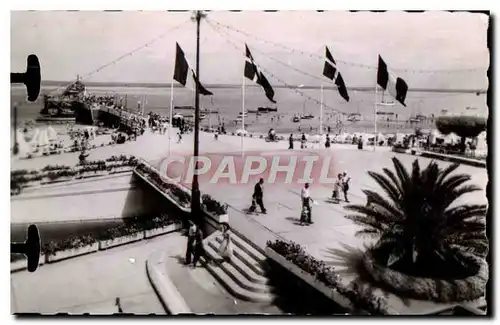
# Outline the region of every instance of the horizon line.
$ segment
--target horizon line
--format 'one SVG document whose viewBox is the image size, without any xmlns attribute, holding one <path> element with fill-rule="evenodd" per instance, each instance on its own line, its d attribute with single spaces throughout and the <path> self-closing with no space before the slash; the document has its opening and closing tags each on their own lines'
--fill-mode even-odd
<svg viewBox="0 0 500 325">
<path fill-rule="evenodd" d="M 128 87 L 151 88 L 171 88 L 171 83 L 139 82 L 92 81 L 83 83 L 89 86 Z M 417 92 L 457 93 L 475 93 L 479 94 L 486 93 L 488 89 L 474 89 L 470 88 L 456 89 L 434 88 L 409 88 L 408 91 Z M 291 85 L 287 86 L 277 85 L 272 88 L 281 89 L 321 89 L 321 86 L 307 85 Z M 41 80 L 41 86 L 63 86 L 71 84 L 73 81 Z M 241 88 L 241 84 L 203 84 L 207 88 Z M 347 87 L 348 90 L 359 91 L 366 91 L 373 90 L 374 86 L 354 86 L 352 87 Z M 336 86 L 323 86 L 324 89 L 336 89 Z M 174 88 L 186 88 L 178 84 L 174 84 Z M 246 87 L 261 87 L 258 85 L 250 84 Z"/>
</svg>

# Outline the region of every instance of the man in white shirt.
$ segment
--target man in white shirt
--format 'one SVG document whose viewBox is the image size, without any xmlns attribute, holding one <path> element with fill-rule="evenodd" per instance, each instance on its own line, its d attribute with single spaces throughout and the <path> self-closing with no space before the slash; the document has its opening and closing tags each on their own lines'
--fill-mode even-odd
<svg viewBox="0 0 500 325">
<path fill-rule="evenodd" d="M 311 224 L 313 223 L 311 219 L 311 204 L 310 204 L 312 200 L 310 196 L 309 185 L 309 183 L 306 183 L 302 189 L 301 191 L 302 207 L 302 211 L 306 210 L 307 212 L 307 220 L 305 220 L 305 222 Z M 302 216 L 301 219 L 301 225 L 303 221 L 303 220 Z"/>
</svg>

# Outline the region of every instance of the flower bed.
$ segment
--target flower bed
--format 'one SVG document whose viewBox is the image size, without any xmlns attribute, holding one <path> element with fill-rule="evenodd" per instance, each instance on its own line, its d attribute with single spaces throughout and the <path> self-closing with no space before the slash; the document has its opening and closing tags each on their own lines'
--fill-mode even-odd
<svg viewBox="0 0 500 325">
<path fill-rule="evenodd" d="M 181 188 L 175 184 L 169 183 L 164 181 L 159 174 L 157 170 L 141 162 L 137 167 L 136 170 L 138 172 L 146 179 L 150 182 L 165 194 L 173 196 L 176 202 L 185 208 L 189 207 L 191 200 L 191 195 L 185 189 Z"/>
<path fill-rule="evenodd" d="M 205 209 L 208 214 L 209 214 L 216 220 L 220 223 L 225 222 L 225 223 L 229 223 L 229 217 L 227 213 L 228 205 L 224 203 L 225 204 L 222 204 L 209 195 L 207 194 L 203 194 L 202 197 L 202 202 Z"/>
<path fill-rule="evenodd" d="M 363 290 L 355 283 L 345 286 L 340 281 L 340 277 L 333 267 L 329 267 L 323 262 L 318 260 L 306 253 L 304 249 L 298 244 L 277 240 L 274 242 L 267 242 L 266 252 L 270 258 L 312 286 L 337 303 L 347 308 L 367 311 L 372 314 L 392 314 L 384 298 L 374 296 L 369 290 Z M 346 303 L 345 297 L 349 300 L 350 306 Z"/>
<path fill-rule="evenodd" d="M 161 235 L 176 231 L 182 228 L 180 224 L 173 224 L 171 225 L 165 226 L 160 228 L 150 229 L 145 230 L 144 233 L 144 237 L 147 238 L 152 238 Z"/>
<path fill-rule="evenodd" d="M 140 231 L 133 234 L 129 234 L 124 236 L 112 238 L 112 239 L 103 240 L 99 241 L 99 250 L 102 250 L 114 247 L 123 245 L 129 243 L 135 242 L 144 239 L 144 231 Z"/>
<path fill-rule="evenodd" d="M 74 167 L 58 165 L 48 165 L 40 170 L 17 170 L 11 172 L 11 188 L 20 189 L 19 191 L 14 191 L 13 195 L 20 193 L 23 187 L 67 181 L 83 178 L 101 176 L 116 173 L 129 171 L 138 164 L 138 160 L 133 156 L 127 157 L 122 155 L 118 157 L 114 156 L 106 160 L 92 161 L 80 163 Z"/>
<path fill-rule="evenodd" d="M 152 231 L 158 229 L 156 235 L 180 229 L 179 220 L 174 219 L 170 219 L 165 215 L 155 217 L 145 216 L 126 219 L 124 224 L 105 229 L 100 232 L 71 237 L 60 240 L 52 240 L 42 246 L 42 256 L 45 256 L 43 260 L 49 263 L 94 252 L 100 249 L 104 249 L 113 247 L 153 236 L 146 237 L 146 231 L 150 235 Z M 20 260 L 24 259 L 23 255 L 11 255 L 11 263 L 21 264 Z M 165 231 L 166 227 L 170 231 Z"/>
</svg>

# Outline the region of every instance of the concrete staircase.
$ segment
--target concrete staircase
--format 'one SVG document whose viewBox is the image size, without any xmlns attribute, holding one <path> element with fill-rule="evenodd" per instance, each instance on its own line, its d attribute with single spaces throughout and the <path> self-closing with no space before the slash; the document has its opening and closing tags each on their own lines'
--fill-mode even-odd
<svg viewBox="0 0 500 325">
<path fill-rule="evenodd" d="M 265 269 L 264 271 L 266 257 L 252 246 L 244 239 L 231 232 L 231 238 L 233 250 L 233 255 L 230 262 L 223 261 L 222 257 L 218 253 L 218 248 L 222 240 L 222 235 L 220 231 L 217 231 L 205 239 L 205 248 L 208 260 L 206 266 L 208 270 L 231 294 L 240 299 L 248 301 L 259 302 L 271 302 L 275 299 L 272 293 L 272 288 L 268 284 L 268 280 L 265 275 Z"/>
</svg>

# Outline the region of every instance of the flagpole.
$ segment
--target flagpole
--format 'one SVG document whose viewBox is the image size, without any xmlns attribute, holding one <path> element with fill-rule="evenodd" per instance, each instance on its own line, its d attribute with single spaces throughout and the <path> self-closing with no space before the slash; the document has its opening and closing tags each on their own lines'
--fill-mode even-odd
<svg viewBox="0 0 500 325">
<path fill-rule="evenodd" d="M 378 86 L 376 82 L 375 88 L 375 92 L 374 111 L 374 132 L 375 134 L 373 151 L 377 150 L 376 149 L 377 141 L 377 110 L 378 102 L 377 104 L 378 96 Z"/>
<path fill-rule="evenodd" d="M 173 94 L 174 86 L 173 88 L 174 80 L 172 77 L 171 84 L 171 93 L 170 104 L 169 121 L 170 123 L 168 135 L 168 142 L 169 144 L 168 149 L 168 153 L 170 157 L 171 145 L 171 133 L 173 126 Z"/>
<path fill-rule="evenodd" d="M 244 153 L 244 141 L 245 121 L 245 80 L 245 76 L 243 73 L 242 88 L 242 124 L 241 143 L 241 154 L 243 157 Z"/>
<path fill-rule="evenodd" d="M 321 83 L 321 95 L 320 112 L 320 124 L 319 133 L 320 135 L 319 148 L 321 148 L 321 144 L 323 131 L 323 104 L 323 83 Z"/>
</svg>

